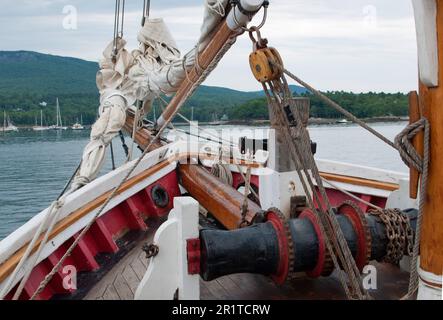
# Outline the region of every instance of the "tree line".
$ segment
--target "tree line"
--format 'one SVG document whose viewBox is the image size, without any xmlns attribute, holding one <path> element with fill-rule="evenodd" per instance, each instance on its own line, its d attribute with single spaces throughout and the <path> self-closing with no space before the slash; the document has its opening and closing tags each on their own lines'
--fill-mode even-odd
<svg viewBox="0 0 443 320">
<path fill-rule="evenodd" d="M 36 120 L 40 121 L 40 110 L 43 110 L 45 122 L 50 124 L 55 122 L 56 113 L 55 112 L 56 98 L 59 98 L 63 122 L 68 125 L 75 123 L 82 115 L 84 124 L 88 125 L 93 123 L 97 117 L 99 98 L 98 94 L 74 94 L 48 95 L 24 92 L 19 94 L 9 95 L 0 93 L 0 108 L 6 111 L 16 125 L 33 125 Z M 193 116 L 194 121 L 205 122 L 216 121 L 225 117 L 232 121 L 269 120 L 267 102 L 265 98 L 257 98 L 246 101 L 235 101 L 232 96 L 224 98 L 221 94 L 219 97 L 210 99 L 196 96 L 192 98 L 186 103 L 181 112 L 189 119 Z M 392 116 L 400 117 L 408 115 L 408 100 L 407 95 L 400 93 L 376 93 L 372 92 L 359 94 L 341 91 L 332 91 L 324 93 L 330 98 L 358 117 L 365 118 Z M 309 98 L 311 102 L 310 117 L 317 118 L 335 119 L 343 117 L 318 98 L 310 93 L 305 93 L 298 96 Z M 162 104 L 156 103 L 154 108 L 147 117 L 153 120 L 161 114 Z M 42 106 L 40 102 L 46 102 L 47 106 Z"/>
<path fill-rule="evenodd" d="M 402 93 L 374 93 L 372 92 L 359 94 L 341 91 L 331 91 L 325 93 L 328 97 L 342 106 L 348 111 L 360 118 L 371 118 L 391 116 L 400 117 L 408 115 L 408 96 Z M 241 105 L 237 108 L 228 111 L 228 115 L 231 120 L 269 120 L 267 102 L 265 98 L 252 100 Z M 342 115 L 329 106 L 318 97 L 310 93 L 306 93 L 299 96 L 309 98 L 311 106 L 309 115 L 313 118 L 336 119 L 342 117 Z"/>
</svg>

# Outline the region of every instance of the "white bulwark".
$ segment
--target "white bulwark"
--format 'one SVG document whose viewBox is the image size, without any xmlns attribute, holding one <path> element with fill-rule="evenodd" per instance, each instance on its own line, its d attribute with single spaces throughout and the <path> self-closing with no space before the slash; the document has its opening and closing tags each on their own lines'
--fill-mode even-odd
<svg viewBox="0 0 443 320">
<path fill-rule="evenodd" d="M 191 239 L 195 239 L 199 237 L 198 223 L 199 203 L 192 198 L 188 197 L 174 198 L 174 208 L 169 215 L 168 221 L 161 225 L 154 237 L 154 243 L 159 249 L 158 255 L 150 259 L 148 269 L 135 294 L 135 300 L 171 300 L 177 298 L 180 300 L 196 300 L 200 299 L 200 291 L 199 274 L 188 275 L 187 240 Z"/>
</svg>

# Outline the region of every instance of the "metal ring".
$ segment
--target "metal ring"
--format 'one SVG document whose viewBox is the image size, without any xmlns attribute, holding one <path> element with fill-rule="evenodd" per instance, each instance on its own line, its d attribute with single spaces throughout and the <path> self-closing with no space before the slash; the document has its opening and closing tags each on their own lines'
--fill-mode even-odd
<svg viewBox="0 0 443 320">
<path fill-rule="evenodd" d="M 155 185 L 152 189 L 151 192 L 151 196 L 155 205 L 160 208 L 165 208 L 169 205 L 170 199 L 169 195 L 167 191 L 163 186 L 159 185 Z"/>
<path fill-rule="evenodd" d="M 236 15 L 235 8 L 236 6 L 234 2 L 232 5 L 233 14 L 233 18 L 235 23 L 240 26 L 241 29 L 247 32 L 251 32 L 251 29 L 255 27 L 248 28 L 244 26 L 241 25 Z M 264 6 L 264 12 L 262 20 L 262 22 L 257 26 L 255 28 L 261 29 L 265 24 L 267 20 L 267 13 L 268 7 L 266 6 Z"/>
</svg>

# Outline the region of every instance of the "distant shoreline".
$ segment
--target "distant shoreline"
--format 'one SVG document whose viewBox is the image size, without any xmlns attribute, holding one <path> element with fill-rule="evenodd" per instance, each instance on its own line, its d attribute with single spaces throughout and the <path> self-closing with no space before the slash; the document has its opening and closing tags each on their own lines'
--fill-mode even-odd
<svg viewBox="0 0 443 320">
<path fill-rule="evenodd" d="M 199 125 L 203 125 L 207 126 L 214 125 L 212 126 L 229 125 L 265 125 L 270 124 L 270 120 L 228 120 L 230 121 L 207 122 L 199 122 Z M 394 122 L 402 122 L 409 121 L 409 117 L 403 117 L 388 116 L 384 117 L 362 118 L 361 120 L 367 123 L 376 123 L 387 122 L 385 123 Z M 352 121 L 343 122 L 343 119 L 336 119 L 314 118 L 309 118 L 309 125 L 323 125 L 346 124 L 352 124 Z M 185 124 L 183 123 L 175 123 L 178 124 Z"/>
<path fill-rule="evenodd" d="M 267 120 L 228 120 L 230 121 L 206 122 L 199 122 L 199 125 L 208 126 L 236 125 L 254 126 L 261 125 L 269 125 L 271 121 Z M 387 116 L 385 117 L 362 118 L 361 120 L 367 123 L 387 123 L 404 122 L 409 121 L 409 117 L 401 117 Z M 343 119 L 336 119 L 314 118 L 309 118 L 309 125 L 324 125 L 347 124 L 352 124 L 352 121 L 343 122 Z M 33 126 L 16 126 L 20 129 L 25 130 L 32 130 Z M 174 122 L 173 125 L 184 125 L 188 123 L 182 122 Z M 85 126 L 85 130 L 89 130 L 92 126 Z"/>
</svg>

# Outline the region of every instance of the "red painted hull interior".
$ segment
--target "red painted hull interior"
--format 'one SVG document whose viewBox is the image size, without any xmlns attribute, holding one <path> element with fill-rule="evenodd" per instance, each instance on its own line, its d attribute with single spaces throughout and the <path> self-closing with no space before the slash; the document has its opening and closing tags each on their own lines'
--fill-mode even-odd
<svg viewBox="0 0 443 320">
<path fill-rule="evenodd" d="M 78 272 L 95 272 L 102 268 L 96 257 L 102 253 L 114 255 L 121 250 L 117 242 L 130 231 L 146 231 L 149 227 L 146 221 L 150 218 L 158 218 L 165 217 L 173 207 L 173 199 L 181 195 L 176 170 L 167 175 L 123 202 L 100 217 L 74 250 L 72 255 L 66 259 L 62 268 L 38 297 L 41 300 L 48 300 L 60 295 L 68 295 L 73 293 L 75 289 L 64 289 L 63 280 L 68 275 L 67 271 L 69 267 L 74 266 Z M 19 299 L 26 300 L 30 298 L 46 275 L 60 259 L 78 234 L 67 241 L 47 258 L 41 262 L 34 268 Z M 353 200 L 347 195 L 332 189 L 326 189 L 332 206 L 338 206 L 347 200 Z M 153 197 L 153 189 L 160 187 L 167 191 L 167 202 L 159 207 Z M 358 194 L 354 195 L 380 207 L 385 207 L 387 199 L 385 198 Z M 233 187 L 237 189 L 245 185 L 241 174 L 233 173 Z M 259 191 L 259 176 L 251 176 L 251 185 Z M 358 203 L 364 213 L 370 208 L 362 203 Z M 5 298 L 11 299 L 16 287 Z"/>
<path fill-rule="evenodd" d="M 123 202 L 103 215 L 99 218 L 74 250 L 72 255 L 66 259 L 62 267 L 49 284 L 36 299 L 47 300 L 57 295 L 71 294 L 74 290 L 64 289 L 63 280 L 68 274 L 69 267 L 74 266 L 78 272 L 93 272 L 102 268 L 96 258 L 101 253 L 116 254 L 120 249 L 116 242 L 130 231 L 146 231 L 149 227 L 145 221 L 151 218 L 160 218 L 166 216 L 173 207 L 173 199 L 180 195 L 177 173 L 173 171 L 167 175 Z M 77 235 L 67 241 L 47 258 L 38 264 L 33 270 L 29 279 L 26 284 L 20 299 L 28 300 L 36 290 L 43 279 L 57 263 L 72 243 Z M 152 189 L 159 186 L 167 191 L 167 204 L 156 205 L 152 195 Z M 10 300 L 18 285 L 5 297 Z"/>
</svg>

